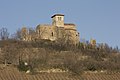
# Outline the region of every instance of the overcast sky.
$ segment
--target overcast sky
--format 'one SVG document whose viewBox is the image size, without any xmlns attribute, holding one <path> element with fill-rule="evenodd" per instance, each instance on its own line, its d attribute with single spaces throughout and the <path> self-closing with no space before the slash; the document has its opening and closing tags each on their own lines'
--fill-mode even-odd
<svg viewBox="0 0 120 80">
<path fill-rule="evenodd" d="M 51 24 L 51 17 L 52 15 L 57 13 L 61 13 L 65 15 L 65 22 L 77 24 L 77 28 L 80 33 L 80 37 L 85 39 L 88 40 L 92 38 L 96 39 L 98 43 L 107 43 L 111 46 L 113 46 L 113 47 L 118 45 L 120 49 L 120 35 L 119 37 L 120 31 L 120 0 L 0 0 L 0 28 L 3 27 L 9 28 L 8 29 L 11 34 L 15 32 L 18 28 L 20 28 L 24 26 L 29 27 L 35 27 L 39 24 L 43 24 L 48 23 L 46 24 Z"/>
</svg>

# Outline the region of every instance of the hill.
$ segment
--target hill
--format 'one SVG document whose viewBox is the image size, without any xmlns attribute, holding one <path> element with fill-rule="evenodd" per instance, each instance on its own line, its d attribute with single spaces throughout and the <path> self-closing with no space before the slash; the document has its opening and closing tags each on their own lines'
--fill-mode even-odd
<svg viewBox="0 0 120 80">
<path fill-rule="evenodd" d="M 94 45 L 94 46 L 89 44 L 79 43 L 78 45 L 64 44 L 60 43 L 52 42 L 48 40 L 44 40 L 28 42 L 24 41 L 12 40 L 2 40 L 4 41 L 0 41 L 1 46 L 0 44 L 1 49 L 0 54 L 0 64 L 4 64 L 6 65 L 11 64 L 9 65 L 14 65 L 13 67 L 10 67 L 11 69 L 3 69 L 1 73 L 2 73 L 6 72 L 5 75 L 6 77 L 8 72 L 10 71 L 12 72 L 12 68 L 13 68 L 17 69 L 15 71 L 20 75 L 26 75 L 25 72 L 30 71 L 30 73 L 38 73 L 38 74 L 35 75 L 40 75 L 38 72 L 43 71 L 54 69 L 58 69 L 63 71 L 63 72 L 65 71 L 64 75 L 74 75 L 82 77 L 85 76 L 84 78 L 86 78 L 88 77 L 84 75 L 100 76 L 107 75 L 111 72 L 113 72 L 118 75 L 118 74 L 120 71 L 120 54 L 117 48 L 112 48 L 107 45 L 102 45 L 98 46 Z M 45 76 L 47 74 L 48 76 L 48 73 L 45 72 Z M 102 70 L 105 74 L 101 73 Z M 56 73 L 52 73 L 52 74 L 57 75 Z M 94 75 L 94 72 L 98 72 L 96 73 Z M 62 75 L 63 73 L 58 73 Z M 87 74 L 85 73 L 88 72 Z M 100 71 L 100 74 L 97 73 L 99 73 Z M 13 73 L 10 74 L 15 74 Z M 8 66 L 7 68 L 9 68 Z M 51 75 L 50 73 L 49 75 Z M 112 75 L 114 75 L 113 73 Z M 31 74 L 30 76 L 32 76 Z M 15 66 L 17 67 L 14 67 Z M 14 69 L 13 70 L 14 72 Z"/>
</svg>

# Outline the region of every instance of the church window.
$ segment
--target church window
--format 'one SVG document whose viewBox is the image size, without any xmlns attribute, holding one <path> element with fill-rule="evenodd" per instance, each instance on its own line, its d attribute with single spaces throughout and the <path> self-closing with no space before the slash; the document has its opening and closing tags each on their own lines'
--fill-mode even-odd
<svg viewBox="0 0 120 80">
<path fill-rule="evenodd" d="M 75 35 L 78 36 L 79 36 L 79 32 L 78 34 Z"/>
<path fill-rule="evenodd" d="M 60 16 L 60 20 L 61 22 L 61 18 Z"/>
<path fill-rule="evenodd" d="M 52 31 L 52 35 L 53 37 L 53 33 Z"/>
<path fill-rule="evenodd" d="M 62 18 L 60 17 L 58 17 L 58 21 L 61 21 Z"/>
</svg>

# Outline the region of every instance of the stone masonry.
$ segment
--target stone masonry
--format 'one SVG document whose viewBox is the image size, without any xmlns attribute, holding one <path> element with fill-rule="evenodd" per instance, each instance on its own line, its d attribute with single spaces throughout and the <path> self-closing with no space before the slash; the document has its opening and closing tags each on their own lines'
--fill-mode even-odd
<svg viewBox="0 0 120 80">
<path fill-rule="evenodd" d="M 52 23 L 51 25 L 47 24 L 39 24 L 36 28 L 34 36 L 31 35 L 26 28 L 22 28 L 22 34 L 25 34 L 23 35 L 22 36 L 22 40 L 27 41 L 37 40 L 41 39 L 45 39 L 53 41 L 63 40 L 65 42 L 69 42 L 71 44 L 75 44 L 79 43 L 80 37 L 78 31 L 77 33 L 76 25 L 72 23 L 64 23 L 64 15 L 62 14 L 56 14 L 51 17 L 52 19 Z"/>
</svg>

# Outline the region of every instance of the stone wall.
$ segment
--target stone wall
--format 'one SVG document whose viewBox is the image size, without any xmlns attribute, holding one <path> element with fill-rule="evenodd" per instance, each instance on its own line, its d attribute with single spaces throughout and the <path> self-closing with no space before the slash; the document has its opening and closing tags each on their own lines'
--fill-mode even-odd
<svg viewBox="0 0 120 80">
<path fill-rule="evenodd" d="M 66 24 L 65 22 L 64 27 L 66 29 L 72 29 L 76 30 L 76 28 L 75 24 L 68 23 Z"/>
<path fill-rule="evenodd" d="M 55 27 L 51 25 L 39 25 L 39 29 L 38 27 L 36 31 L 37 31 L 38 38 L 43 39 L 48 39 L 52 41 L 56 40 L 57 37 L 56 36 Z"/>
<path fill-rule="evenodd" d="M 79 39 L 80 41 L 79 37 L 79 33 L 75 30 L 68 30 L 67 28 L 66 33 L 66 37 L 68 38 L 68 42 L 69 40 L 71 44 L 75 44 L 79 43 Z"/>
</svg>

